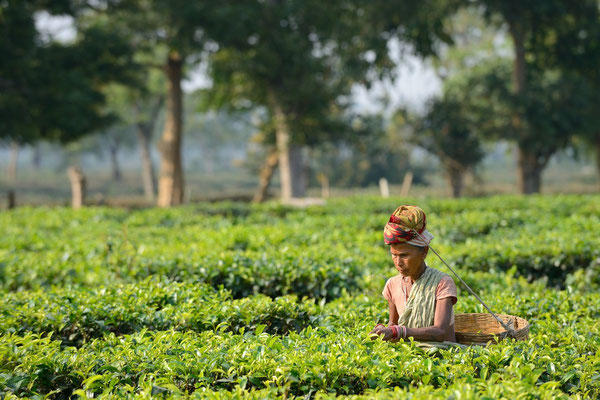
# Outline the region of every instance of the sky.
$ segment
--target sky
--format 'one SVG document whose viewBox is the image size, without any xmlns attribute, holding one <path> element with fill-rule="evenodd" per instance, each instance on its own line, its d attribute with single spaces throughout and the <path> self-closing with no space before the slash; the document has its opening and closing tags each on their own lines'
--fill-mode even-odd
<svg viewBox="0 0 600 400">
<path fill-rule="evenodd" d="M 377 82 L 368 90 L 362 86 L 355 86 L 353 93 L 357 111 L 368 113 L 382 112 L 389 114 L 398 107 L 406 107 L 417 112 L 421 111 L 426 100 L 440 92 L 441 84 L 433 69 L 425 62 L 407 52 L 401 56 L 402 52 L 398 43 L 390 43 L 390 56 L 398 63 L 397 72 L 397 79 L 393 82 Z M 72 18 L 67 16 L 52 16 L 45 12 L 36 14 L 36 26 L 45 40 L 54 39 L 66 42 L 73 40 L 75 33 Z M 210 85 L 210 81 L 203 72 L 203 68 L 199 66 L 189 71 L 187 78 L 182 84 L 184 90 L 189 91 Z M 378 99 L 387 98 L 387 103 L 384 107 Z"/>
<path fill-rule="evenodd" d="M 368 112 L 376 112 L 382 108 L 377 101 L 377 97 L 386 96 L 389 100 L 389 104 L 384 112 L 388 113 L 393 110 L 399 107 L 406 107 L 417 112 L 422 111 L 426 100 L 440 93 L 441 89 L 441 82 L 435 73 L 432 67 L 419 58 L 411 55 L 405 55 L 397 63 L 397 79 L 393 82 L 378 82 L 369 90 L 360 86 L 356 86 L 354 90 L 355 99 L 358 105 Z"/>
</svg>

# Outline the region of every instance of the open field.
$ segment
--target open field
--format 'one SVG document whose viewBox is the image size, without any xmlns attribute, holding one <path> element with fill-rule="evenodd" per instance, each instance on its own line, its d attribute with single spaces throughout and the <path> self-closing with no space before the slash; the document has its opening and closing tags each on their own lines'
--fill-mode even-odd
<svg viewBox="0 0 600 400">
<path fill-rule="evenodd" d="M 24 150 L 25 154 L 20 159 L 16 180 L 12 183 L 6 174 L 0 172 L 0 209 L 6 208 L 8 190 L 15 190 L 17 206 L 34 205 L 69 206 L 71 195 L 66 166 L 58 162 L 58 155 L 50 153 L 53 157 L 36 169 L 31 166 L 29 150 Z M 84 158 L 83 169 L 86 176 L 86 204 L 134 208 L 154 206 L 154 201 L 145 200 L 137 153 L 122 154 L 124 163 L 121 181 L 115 181 L 111 175 L 109 163 L 90 157 Z M 250 201 L 258 185 L 258 174 L 245 167 L 237 167 L 230 165 L 225 168 L 208 171 L 198 167 L 199 159 L 189 160 L 185 170 L 185 203 L 222 200 Z M 566 153 L 562 153 L 552 159 L 542 176 L 542 194 L 591 194 L 600 192 L 600 179 L 594 163 L 588 158 L 576 160 Z M 514 150 L 503 154 L 497 150 L 476 169 L 475 177 L 466 178 L 464 195 L 474 197 L 518 193 L 516 163 Z M 413 185 L 409 195 L 416 198 L 439 197 L 450 197 L 449 188 L 441 169 L 435 169 L 425 176 L 427 184 Z M 332 198 L 358 195 L 379 195 L 379 187 L 375 184 L 367 187 L 332 187 L 330 191 Z M 320 183 L 314 179 L 309 182 L 308 195 L 312 197 L 321 197 Z M 269 191 L 273 197 L 279 196 L 279 174 L 275 173 Z M 0 170 L 6 170 L 9 157 L 7 151 L 0 148 Z M 401 184 L 390 184 L 390 192 L 392 196 L 401 194 Z M 426 163 L 437 161 L 427 158 Z"/>
<path fill-rule="evenodd" d="M 56 398 L 114 396 L 122 397 L 273 398 L 354 396 L 358 398 L 599 398 L 600 390 L 600 195 L 562 195 L 558 196 L 502 196 L 460 200 L 380 198 L 365 196 L 329 200 L 326 206 L 296 209 L 272 203 L 257 206 L 234 202 L 202 203 L 167 210 L 151 209 L 130 210 L 93 207 L 75 211 L 66 208 L 24 207 L 0 213 L 0 346 L 0 397 Z M 391 344 L 366 337 L 375 323 L 387 321 L 387 306 L 380 293 L 387 278 L 396 274 L 382 237 L 382 228 L 394 208 L 401 203 L 420 205 L 428 214 L 429 230 L 436 236 L 432 244 L 495 312 L 521 316 L 532 323 L 529 340 L 458 350 L 424 351 L 411 342 Z M 483 312 L 477 301 L 460 287 L 456 312 Z M 445 272 L 450 272 L 430 253 L 428 264 Z"/>
</svg>

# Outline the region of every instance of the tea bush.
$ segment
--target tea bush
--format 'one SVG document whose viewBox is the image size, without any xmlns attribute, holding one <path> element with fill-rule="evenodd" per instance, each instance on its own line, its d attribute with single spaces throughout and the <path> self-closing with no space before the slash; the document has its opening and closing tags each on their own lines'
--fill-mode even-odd
<svg viewBox="0 0 600 400">
<path fill-rule="evenodd" d="M 63 345 L 79 345 L 109 333 L 120 335 L 136 332 L 142 329 L 155 330 L 190 330 L 199 332 L 213 329 L 237 331 L 243 328 L 248 331 L 260 326 L 267 332 L 275 334 L 284 334 L 291 330 L 301 330 L 317 319 L 315 303 L 309 301 L 297 302 L 295 296 L 287 296 L 274 299 L 261 295 L 234 300 L 228 290 L 216 290 L 208 285 L 185 283 L 165 282 L 148 279 L 135 284 L 119 285 L 91 289 L 73 288 L 56 288 L 45 291 L 32 291 L 6 294 L 0 308 L 0 332 L 23 334 L 27 332 L 50 334 L 53 339 L 62 341 Z"/>
</svg>

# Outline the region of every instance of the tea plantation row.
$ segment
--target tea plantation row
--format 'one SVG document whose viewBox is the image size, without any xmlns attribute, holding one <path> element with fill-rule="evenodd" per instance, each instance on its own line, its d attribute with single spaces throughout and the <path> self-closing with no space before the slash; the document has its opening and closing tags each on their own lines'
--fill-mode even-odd
<svg viewBox="0 0 600 400">
<path fill-rule="evenodd" d="M 385 304 L 379 299 L 361 295 L 345 297 L 320 307 L 321 318 L 327 323 L 298 331 L 290 330 L 285 335 L 267 333 L 266 324 L 228 332 L 226 327 L 203 331 L 150 330 L 152 325 L 131 334 L 106 333 L 100 338 L 85 342 L 78 347 L 66 347 L 52 336 L 6 333 L 0 337 L 0 383 L 7 391 L 23 396 L 53 394 L 62 399 L 81 389 L 86 396 L 135 394 L 141 388 L 153 386 L 155 391 L 181 395 L 201 391 L 269 390 L 274 393 L 298 396 L 319 392 L 323 394 L 367 394 L 371 390 L 386 391 L 396 387 L 413 391 L 429 386 L 438 390 L 448 390 L 468 384 L 482 395 L 494 385 L 500 394 L 511 388 L 521 394 L 536 396 L 578 395 L 584 398 L 600 396 L 600 327 L 597 321 L 600 316 L 600 294 L 579 294 L 545 290 L 540 293 L 527 294 L 499 292 L 488 298 L 492 307 L 526 317 L 534 326 L 529 341 L 519 342 L 509 341 L 484 348 L 475 346 L 466 350 L 438 350 L 435 354 L 422 350 L 413 343 L 390 344 L 368 338 L 367 333 L 375 321 L 382 321 L 385 314 L 381 311 Z M 479 311 L 479 307 L 472 301 L 464 301 L 457 311 Z"/>
<path fill-rule="evenodd" d="M 224 284 L 237 299 L 257 292 L 273 297 L 289 293 L 331 300 L 343 291 L 364 287 L 363 277 L 379 273 L 389 260 L 381 239 L 382 228 L 395 204 L 389 200 L 373 199 L 350 201 L 337 200 L 330 206 L 304 210 L 296 210 L 271 206 L 239 206 L 241 216 L 229 210 L 235 206 L 218 205 L 208 214 L 205 205 L 174 210 L 140 210 L 131 212 L 107 209 L 88 209 L 75 212 L 63 209 L 22 209 L 4 214 L 0 220 L 0 229 L 6 233 L 0 240 L 0 288 L 12 291 L 67 284 L 91 287 L 116 281 L 132 282 L 157 274 L 179 281 L 205 282 L 216 287 Z M 455 201 L 464 207 L 455 209 L 439 200 L 431 202 L 428 218 L 430 229 L 437 236 L 433 244 L 447 260 L 463 270 L 507 270 L 516 265 L 518 273 L 531 279 L 546 278 L 550 285 L 563 287 L 566 276 L 583 268 L 600 269 L 600 236 L 592 233 L 600 229 L 599 197 L 574 196 L 555 199 L 538 197 L 534 207 L 502 209 L 508 204 L 514 207 L 530 206 L 532 199 L 502 198 L 489 200 L 491 209 L 482 211 L 483 199 Z M 419 201 L 428 212 L 427 202 Z M 219 211 L 230 216 L 213 215 Z"/>
</svg>

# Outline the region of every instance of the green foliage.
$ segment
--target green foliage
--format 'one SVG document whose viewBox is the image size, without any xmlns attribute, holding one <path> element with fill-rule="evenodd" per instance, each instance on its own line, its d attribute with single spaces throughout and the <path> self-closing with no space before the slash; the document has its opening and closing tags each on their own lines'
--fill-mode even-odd
<svg viewBox="0 0 600 400">
<path fill-rule="evenodd" d="M 291 330 L 299 331 L 311 324 L 315 318 L 315 305 L 307 301 L 299 303 L 292 297 L 279 297 L 274 300 L 262 295 L 233 300 L 230 293 L 224 290 L 216 290 L 209 286 L 189 283 L 160 282 L 150 279 L 133 284 L 103 287 L 91 290 L 79 288 L 63 288 L 46 291 L 32 291 L 8 294 L 0 308 L 1 332 L 22 334 L 29 332 L 49 334 L 55 340 L 61 340 L 64 346 L 80 345 L 109 333 L 120 335 L 133 333 L 142 329 L 192 331 L 201 332 L 205 330 L 233 331 L 261 329 L 272 334 L 284 334 Z"/>
<path fill-rule="evenodd" d="M 582 296 L 548 293 L 526 299 L 522 296 L 510 296 L 516 300 L 505 302 L 506 293 L 498 293 L 490 303 L 494 306 L 505 303 L 514 313 L 528 317 L 536 328 L 528 341 L 503 343 L 485 348 L 473 347 L 465 351 L 442 350 L 432 354 L 409 342 L 395 345 L 369 339 L 365 334 L 372 325 L 369 314 L 355 314 L 342 325 L 306 329 L 283 336 L 273 336 L 259 330 L 245 333 L 153 331 L 145 330 L 121 337 L 110 334 L 101 340 L 95 340 L 77 349 L 72 347 L 60 348 L 59 342 L 29 334 L 20 337 L 12 334 L 3 335 L 0 344 L 1 375 L 10 391 L 23 395 L 60 390 L 64 393 L 80 389 L 91 393 L 118 394 L 131 393 L 153 386 L 178 394 L 202 390 L 271 389 L 281 394 L 302 395 L 311 392 L 370 395 L 372 390 L 384 392 L 397 387 L 403 391 L 427 390 L 431 393 L 444 393 L 463 385 L 470 385 L 482 396 L 488 393 L 503 393 L 517 390 L 531 393 L 578 394 L 594 397 L 600 389 L 597 373 L 598 326 L 594 323 L 598 315 L 598 294 Z M 345 308 L 353 309 L 362 302 L 373 305 L 373 299 L 359 297 L 346 302 Z M 477 307 L 469 306 L 462 309 L 476 311 Z M 537 301 L 541 306 L 531 307 L 532 301 Z"/>
<path fill-rule="evenodd" d="M 597 61 L 600 54 L 597 43 L 600 32 L 600 20 L 597 2 L 593 0 L 574 3 L 562 0 L 522 2 L 514 1 L 481 0 L 464 4 L 472 9 L 463 14 L 479 23 L 477 16 L 481 15 L 496 28 L 491 33 L 487 26 L 474 28 L 467 22 L 466 28 L 460 26 L 461 18 L 453 17 L 458 48 L 450 49 L 448 60 L 441 61 L 439 70 L 453 82 L 445 82 L 444 98 L 451 91 L 466 111 L 481 137 L 515 141 L 518 145 L 519 185 L 522 192 L 528 194 L 540 191 L 542 172 L 552 156 L 569 145 L 574 135 L 581 135 L 595 140 L 597 133 L 597 76 Z M 510 39 L 511 48 L 509 52 L 495 44 L 504 37 Z"/>
<path fill-rule="evenodd" d="M 81 219 L 72 221 L 71 228 L 78 232 L 70 232 L 78 239 L 54 247 L 49 241 L 62 241 L 61 219 L 39 221 L 47 227 L 47 236 L 40 238 L 35 233 L 7 238 L 7 244 L 15 257 L 8 255 L 1 280 L 3 286 L 12 290 L 70 283 L 85 286 L 116 281 L 131 282 L 157 273 L 178 281 L 184 280 L 209 283 L 215 286 L 225 285 L 237 299 L 257 292 L 274 297 L 293 292 L 301 296 L 335 298 L 345 289 L 356 289 L 361 272 L 362 256 L 348 252 L 344 255 L 327 254 L 331 248 L 317 245 L 323 234 L 307 234 L 299 231 L 289 232 L 286 228 L 290 223 L 280 219 L 275 226 L 270 226 L 271 219 L 246 227 L 244 218 L 228 220 L 204 215 L 200 209 L 193 219 L 183 210 L 175 211 L 170 215 L 159 215 L 149 211 L 128 217 L 119 212 L 113 213 L 109 210 L 88 214 L 86 210 L 80 214 Z M 42 262 L 33 257 L 33 252 L 14 253 L 27 248 L 45 252 L 46 256 Z M 286 241 L 317 244 L 309 251 L 303 246 L 285 246 Z M 274 244 L 283 244 L 275 254 L 269 251 Z M 98 230 L 101 226 L 105 233 L 98 238 Z M 156 247 L 156 240 L 169 246 Z M 335 232 L 332 237 L 339 237 L 343 232 Z M 211 228 L 212 221 L 218 223 Z"/>
<path fill-rule="evenodd" d="M 200 204 L 168 210 L 68 209 L 21 208 L 0 214 L 0 258 L 2 285 L 0 308 L 0 391 L 5 398 L 47 396 L 53 398 L 113 396 L 122 397 L 272 398 L 353 396 L 357 398 L 406 397 L 420 399 L 456 396 L 468 398 L 595 398 L 600 396 L 599 351 L 598 239 L 590 234 L 600 227 L 600 202 L 597 196 L 511 196 L 461 200 L 376 198 L 331 199 L 327 206 L 296 209 L 275 204 L 254 205 L 234 203 Z M 367 334 L 374 325 L 387 320 L 387 305 L 380 293 L 386 278 L 395 274 L 386 246 L 382 244 L 382 227 L 398 202 L 418 204 L 427 211 L 429 228 L 436 237 L 432 244 L 495 312 L 521 316 L 531 322 L 530 337 L 525 342 L 506 341 L 486 347 L 428 351 L 409 341 L 392 344 L 369 338 Z M 479 302 L 460 287 L 455 312 L 485 312 Z M 430 255 L 427 263 L 443 271 L 450 272 Z"/>
<path fill-rule="evenodd" d="M 138 210 L 128 212 L 99 208 L 76 211 L 55 209 L 49 217 L 48 210 L 20 208 L 0 218 L 0 227 L 8 234 L 0 238 L 1 286 L 12 291 L 66 284 L 90 286 L 119 282 L 130 283 L 154 274 L 162 275 L 176 281 L 204 282 L 217 287 L 223 284 L 237 299 L 257 292 L 273 297 L 292 292 L 302 296 L 332 299 L 347 291 L 354 291 L 370 276 L 383 276 L 388 260 L 381 241 L 381 228 L 396 205 L 394 200 L 356 198 L 354 202 L 361 213 L 348 210 L 348 203 L 332 200 L 329 206 L 307 210 L 295 210 L 277 205 L 251 206 L 243 204 L 200 205 L 168 211 Z M 485 200 L 467 199 L 454 203 L 432 200 L 412 200 L 426 209 L 436 239 L 434 245 L 446 259 L 462 269 L 506 271 L 517 265 L 517 274 L 534 279 L 545 277 L 551 285 L 563 285 L 567 274 L 591 266 L 599 256 L 597 239 L 586 232 L 595 232 L 600 224 L 595 196 L 565 196 L 552 199 L 535 197 L 530 200 L 517 197 L 499 197 Z M 570 216 L 576 208 L 580 214 Z"/>
<path fill-rule="evenodd" d="M 401 183 L 404 176 L 410 170 L 414 175 L 413 183 L 424 183 L 426 169 L 410 162 L 410 146 L 407 146 L 408 138 L 403 138 L 396 129 L 384 129 L 382 116 L 371 116 L 353 119 L 351 123 L 353 128 L 346 130 L 346 137 L 333 142 L 328 142 L 318 146 L 311 151 L 311 171 L 316 172 L 313 181 L 317 182 L 321 173 L 327 176 L 331 186 L 340 187 L 351 187 L 376 185 L 383 176 L 391 183 Z"/>
<path fill-rule="evenodd" d="M 374 65 L 363 54 L 375 45 L 385 49 L 385 41 L 367 29 L 357 14 L 357 6 L 354 2 L 284 1 L 280 2 L 248 2 L 236 7 L 228 6 L 220 8 L 220 13 L 227 15 L 231 25 L 226 32 L 219 25 L 208 29 L 208 33 L 220 46 L 214 54 L 209 68 L 214 83 L 207 98 L 210 106 L 243 109 L 250 107 L 265 107 L 270 114 L 263 123 L 262 131 L 268 132 L 276 108 L 281 108 L 295 143 L 313 145 L 326 139 L 339 137 L 347 126 L 343 112 L 348 102 L 340 97 L 348 95 L 352 84 L 365 77 L 367 70 Z"/>
<path fill-rule="evenodd" d="M 421 2 L 419 6 L 397 1 L 306 1 L 287 0 L 279 2 L 249 2 L 236 6 L 227 5 L 219 9 L 219 15 L 228 15 L 228 30 L 216 24 L 206 31 L 219 45 L 212 58 L 210 72 L 214 84 L 209 90 L 206 107 L 245 109 L 252 107 L 263 107 L 269 112 L 262 124 L 265 142 L 274 143 L 274 116 L 280 108 L 294 143 L 311 146 L 327 142 L 352 142 L 351 136 L 361 135 L 353 127 L 354 113 L 351 106 L 351 88 L 357 83 L 368 86 L 379 78 L 391 75 L 395 65 L 390 59 L 387 45 L 390 38 L 396 37 L 414 46 L 414 51 L 422 55 L 432 54 L 438 40 L 449 40 L 441 23 L 443 15 L 456 7 L 446 0 Z"/>
<path fill-rule="evenodd" d="M 66 2 L 58 2 L 51 7 L 43 2 L 27 1 L 7 1 L 0 5 L 0 29 L 2 33 L 0 47 L 4 59 L 9 60 L 0 67 L 1 82 L 0 103 L 0 129 L 3 139 L 9 138 L 18 142 L 28 142 L 44 139 L 67 142 L 107 125 L 113 120 L 112 116 L 102 112 L 104 97 L 101 91 L 102 86 L 114 81 L 133 82 L 135 65 L 130 57 L 132 47 L 115 32 L 92 26 L 80 32 L 76 42 L 69 44 L 43 43 L 35 27 L 34 12 L 43 10 L 67 12 L 71 9 Z"/>
<path fill-rule="evenodd" d="M 484 157 L 481 138 L 478 134 L 478 129 L 469 119 L 468 105 L 447 93 L 440 98 L 433 99 L 429 102 L 427 111 L 417 122 L 415 138 L 416 143 L 438 157 L 451 180 L 456 184 L 462 186 L 462 175 L 469 170 L 474 168 Z"/>
<path fill-rule="evenodd" d="M 513 140 L 519 144 L 520 148 L 533 153 L 541 166 L 545 166 L 552 155 L 569 144 L 573 135 L 578 134 L 589 135 L 595 131 L 595 114 L 596 94 L 583 79 L 573 74 L 556 70 L 540 70 L 533 68 L 527 69 L 527 86 L 525 91 L 517 95 L 512 93 L 510 60 L 495 59 L 486 61 L 466 73 L 454 77 L 446 83 L 446 91 L 464 110 L 465 119 L 480 137 Z M 518 111 L 523 118 L 526 129 L 519 131 L 512 126 L 512 115 Z M 576 92 L 577 96 L 570 96 Z"/>
</svg>

